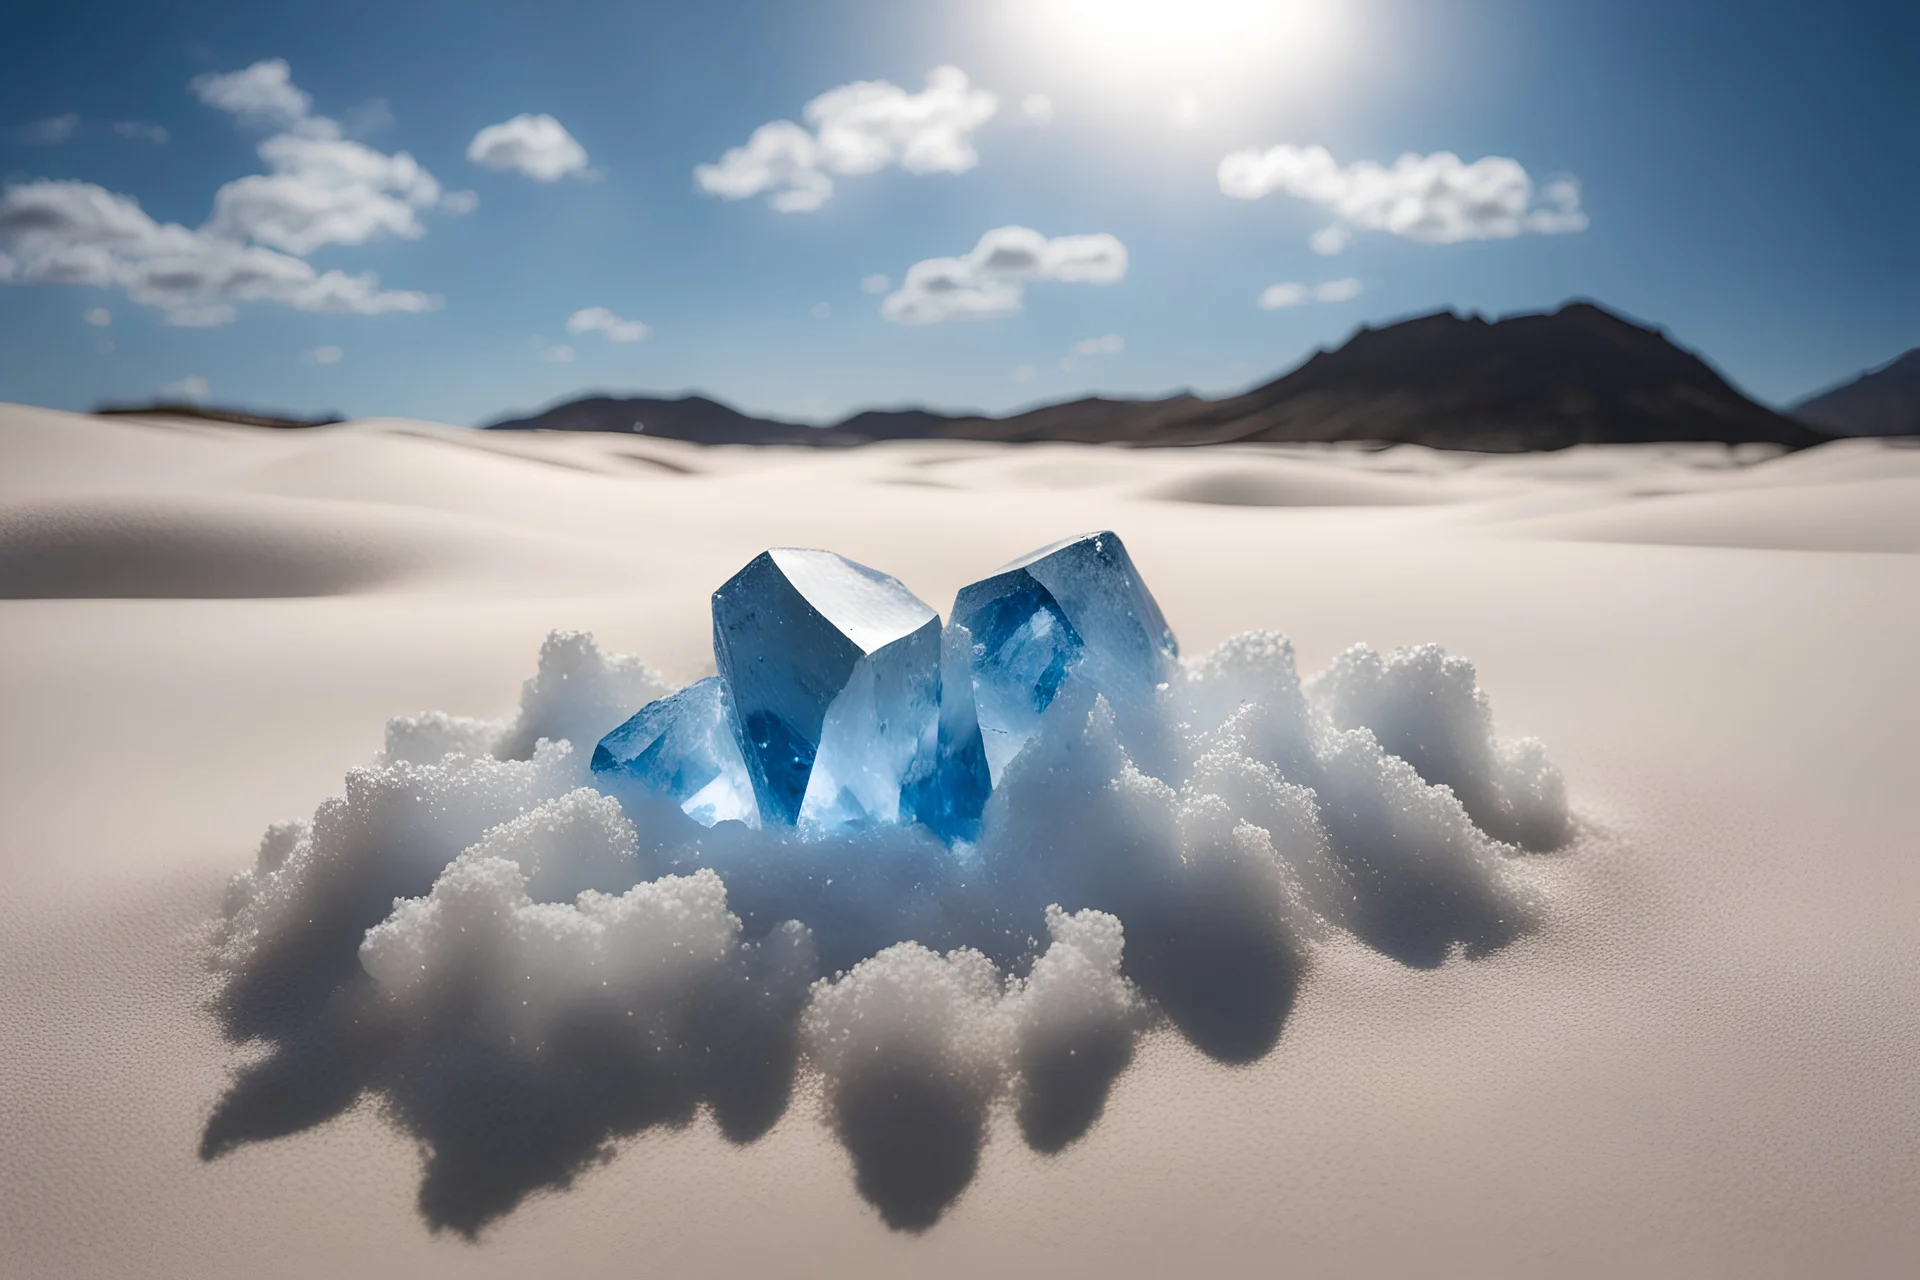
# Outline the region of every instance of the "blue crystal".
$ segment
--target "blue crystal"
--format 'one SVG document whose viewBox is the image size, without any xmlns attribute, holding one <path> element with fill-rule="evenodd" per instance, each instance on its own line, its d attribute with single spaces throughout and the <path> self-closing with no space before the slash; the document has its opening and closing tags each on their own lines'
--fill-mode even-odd
<svg viewBox="0 0 1920 1280">
<path fill-rule="evenodd" d="M 987 578 L 964 587 L 955 601 L 951 625 L 965 628 L 973 637 L 971 664 L 972 689 L 990 775 L 995 783 L 1037 729 L 1041 717 L 1070 674 L 1106 696 L 1122 722 L 1147 722 L 1155 688 L 1171 676 L 1178 653 L 1177 641 L 1117 535 L 1102 531 L 1063 540 L 1019 558 Z"/>
<path fill-rule="evenodd" d="M 599 741 L 591 760 L 591 770 L 597 776 L 632 780 L 679 803 L 683 811 L 707 827 L 728 819 L 758 824 L 758 810 L 744 761 L 730 724 L 728 690 L 722 679 L 709 676 L 666 698 L 650 703 Z"/>
<path fill-rule="evenodd" d="M 762 818 L 817 829 L 912 818 L 912 798 L 903 796 L 914 773 L 938 754 L 941 630 L 939 615 L 895 579 L 830 552 L 785 548 L 763 552 L 713 594 L 714 656 L 731 695 L 731 717 Z"/>
<path fill-rule="evenodd" d="M 906 800 L 915 818 L 947 842 L 972 841 L 977 837 L 982 813 L 993 782 L 975 704 L 970 667 L 974 639 L 965 627 L 950 624 L 942 633 L 941 682 L 937 739 L 931 759 L 923 751 L 908 781 Z"/>
</svg>

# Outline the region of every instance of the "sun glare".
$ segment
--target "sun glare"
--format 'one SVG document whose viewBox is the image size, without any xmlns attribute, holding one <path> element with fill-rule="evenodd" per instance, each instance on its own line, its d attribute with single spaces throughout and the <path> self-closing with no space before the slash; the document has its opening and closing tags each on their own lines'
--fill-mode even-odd
<svg viewBox="0 0 1920 1280">
<path fill-rule="evenodd" d="M 1330 54 L 1340 35 L 1343 6 L 1335 0 L 1028 0 L 1027 14 L 1041 28 L 1034 34 L 1070 54 L 1074 62 L 1093 72 L 1192 82 L 1239 75 L 1262 69 L 1299 73 Z"/>
</svg>

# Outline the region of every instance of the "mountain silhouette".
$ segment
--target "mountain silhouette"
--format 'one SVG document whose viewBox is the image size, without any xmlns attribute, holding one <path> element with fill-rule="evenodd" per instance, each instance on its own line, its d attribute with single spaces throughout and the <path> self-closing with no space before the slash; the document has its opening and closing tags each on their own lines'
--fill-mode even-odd
<svg viewBox="0 0 1920 1280">
<path fill-rule="evenodd" d="M 1790 411 L 1794 417 L 1832 435 L 1883 436 L 1920 434 L 1920 348 L 1915 348 L 1882 367 L 1866 372 L 1852 381 L 1814 395 L 1795 404 Z"/>
<path fill-rule="evenodd" d="M 1494 320 L 1440 312 L 1358 332 L 1337 350 L 1317 352 L 1292 372 L 1247 392 L 1215 400 L 1182 394 L 1155 400 L 1084 398 L 1001 417 L 946 415 L 919 409 L 867 411 L 825 428 L 751 417 L 706 398 L 589 398 L 493 425 L 494 429 L 633 431 L 702 443 L 849 445 L 884 439 L 924 438 L 1020 442 L 1064 441 L 1170 447 L 1231 442 L 1375 442 L 1503 452 L 1558 449 L 1577 444 L 1695 441 L 1810 446 L 1827 434 L 1748 399 L 1698 357 L 1672 343 L 1661 331 L 1637 325 L 1591 302 L 1578 301 L 1549 314 L 1522 314 Z"/>
</svg>

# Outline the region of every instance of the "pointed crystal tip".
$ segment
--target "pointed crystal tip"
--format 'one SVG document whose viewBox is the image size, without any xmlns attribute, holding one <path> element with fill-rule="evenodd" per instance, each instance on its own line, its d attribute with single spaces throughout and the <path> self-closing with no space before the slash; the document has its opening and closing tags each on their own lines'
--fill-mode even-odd
<svg viewBox="0 0 1920 1280">
<path fill-rule="evenodd" d="M 973 634 L 972 664 L 973 690 L 991 776 L 995 783 L 1037 729 L 1042 716 L 1069 675 L 1078 675 L 1107 697 L 1119 714 L 1152 698 L 1155 687 L 1170 677 L 1178 654 L 1177 641 L 1117 534 L 1105 531 L 1067 538 L 1017 558 L 989 577 L 960 589 L 951 621 Z"/>
<path fill-rule="evenodd" d="M 715 659 L 732 695 L 733 721 L 761 812 L 768 820 L 825 827 L 901 820 L 901 793 L 917 756 L 934 751 L 940 693 L 940 623 L 938 614 L 894 578 L 830 552 L 781 547 L 758 556 L 713 594 Z"/>
</svg>

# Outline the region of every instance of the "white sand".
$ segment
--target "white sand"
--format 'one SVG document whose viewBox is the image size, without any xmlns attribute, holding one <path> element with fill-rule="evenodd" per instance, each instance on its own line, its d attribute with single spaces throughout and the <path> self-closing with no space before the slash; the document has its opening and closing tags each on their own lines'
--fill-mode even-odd
<svg viewBox="0 0 1920 1280">
<path fill-rule="evenodd" d="M 1708 448 L 1589 449 L 1520 459 L 1337 450 L 1155 452 L 902 443 L 846 453 L 712 450 L 635 438 L 499 435 L 393 420 L 290 433 L 85 417 L 4 406 L 0 426 L 0 1275 L 21 1276 L 1243 1273 L 1913 1275 L 1920 1265 L 1920 448 L 1863 440 L 1773 460 Z M 1542 857 L 1546 927 L 1492 958 L 1414 972 L 1348 942 L 1326 946 L 1275 1051 L 1251 1067 L 1221 1067 L 1170 1036 L 1152 1040 L 1088 1137 L 1049 1159 L 997 1128 L 974 1184 L 927 1235 L 890 1233 L 853 1191 L 846 1158 L 802 1098 L 759 1143 L 730 1147 L 705 1123 L 634 1139 L 570 1191 L 538 1197 L 470 1243 L 429 1233 L 413 1209 L 419 1155 L 366 1107 L 320 1129 L 200 1162 L 199 1133 L 237 1058 L 206 1013 L 202 932 L 269 821 L 307 813 L 377 749 L 386 716 L 431 708 L 484 716 L 507 712 L 547 630 L 580 626 L 684 679 L 709 670 L 707 592 L 767 545 L 823 545 L 894 573 L 935 605 L 1003 559 L 1072 531 L 1119 530 L 1189 653 L 1251 626 L 1286 630 L 1310 672 L 1348 644 L 1438 642 L 1475 660 L 1504 732 L 1545 738 L 1589 834 L 1574 854 Z"/>
</svg>

